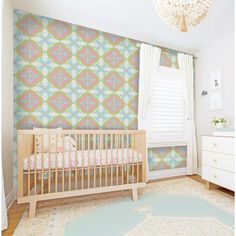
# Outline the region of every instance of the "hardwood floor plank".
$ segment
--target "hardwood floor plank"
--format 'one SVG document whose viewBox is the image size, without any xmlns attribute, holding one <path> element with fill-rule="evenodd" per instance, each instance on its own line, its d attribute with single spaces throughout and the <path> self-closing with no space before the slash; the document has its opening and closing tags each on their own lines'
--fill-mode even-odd
<svg viewBox="0 0 236 236">
<path fill-rule="evenodd" d="M 3 231 L 2 234 L 2 236 L 9 236 L 13 235 L 14 232 L 24 212 L 27 207 L 27 204 L 20 204 L 20 205 L 15 201 L 12 205 L 8 211 L 8 229 Z"/>
</svg>

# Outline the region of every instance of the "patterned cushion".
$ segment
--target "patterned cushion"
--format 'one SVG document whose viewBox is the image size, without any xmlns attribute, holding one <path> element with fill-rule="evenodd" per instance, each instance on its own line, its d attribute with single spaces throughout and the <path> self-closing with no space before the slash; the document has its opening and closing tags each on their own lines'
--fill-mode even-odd
<svg viewBox="0 0 236 236">
<path fill-rule="evenodd" d="M 70 151 L 75 150 L 76 144 L 75 140 L 70 136 L 65 136 L 64 139 L 64 146 L 63 144 L 63 140 L 62 135 L 59 134 L 58 136 L 58 140 L 56 140 L 56 135 L 49 135 L 45 134 L 43 138 L 43 152 L 48 152 L 50 151 L 52 153 L 59 152 Z M 36 153 L 41 153 L 42 151 L 42 135 L 36 135 Z M 35 127 L 33 129 L 35 130 L 46 131 L 51 129 L 43 128 L 35 128 Z M 58 128 L 53 130 L 62 130 L 62 127 Z M 49 139 L 50 137 L 50 141 L 49 143 Z M 50 143 L 50 147 L 49 149 L 49 145 Z"/>
<path fill-rule="evenodd" d="M 56 152 L 56 142 L 58 142 L 58 146 L 63 146 L 59 144 L 63 143 L 62 142 L 62 136 L 60 135 L 58 135 L 58 139 L 57 141 L 56 138 L 57 135 L 52 134 L 52 135 L 45 134 L 43 135 L 36 135 L 35 142 L 36 140 L 36 153 L 47 152 L 49 152 L 49 148 L 51 153 L 52 152 Z M 38 128 L 34 127 L 33 129 L 37 131 L 47 131 L 51 129 L 43 128 Z M 55 130 L 62 130 L 62 127 L 54 129 Z M 57 151 L 61 152 L 64 150 L 59 150 Z M 43 136 L 43 140 L 42 138 Z M 50 137 L 50 141 L 49 139 Z M 50 144 L 50 148 L 49 147 Z M 42 149 L 43 147 L 43 151 Z"/>
</svg>

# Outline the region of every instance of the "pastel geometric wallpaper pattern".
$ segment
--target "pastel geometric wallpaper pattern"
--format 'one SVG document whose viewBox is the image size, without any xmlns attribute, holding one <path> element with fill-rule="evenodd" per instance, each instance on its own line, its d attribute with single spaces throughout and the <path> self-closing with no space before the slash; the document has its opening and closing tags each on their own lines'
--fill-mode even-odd
<svg viewBox="0 0 236 236">
<path fill-rule="evenodd" d="M 186 167 L 187 150 L 187 146 L 177 146 L 175 147 L 162 147 L 152 148 L 148 149 L 148 158 L 149 170 L 152 171 L 165 170 L 170 169 L 181 168 Z"/>
<path fill-rule="evenodd" d="M 28 129 L 34 127 L 58 127 L 84 129 L 137 129 L 138 91 L 139 59 L 139 49 L 135 40 L 130 39 L 72 24 L 51 19 L 46 17 L 29 14 L 19 10 L 14 10 L 14 105 L 15 143 L 16 141 L 16 129 Z M 178 67 L 176 52 L 162 47 L 161 66 Z M 14 177 L 17 172 L 16 154 L 14 154 Z"/>
<path fill-rule="evenodd" d="M 139 55 L 136 41 L 86 28 L 55 20 L 44 17 L 27 14 L 17 10 L 15 13 L 15 73 L 16 79 L 15 88 L 16 104 L 15 111 L 17 128 L 31 128 L 34 126 L 44 126 L 51 127 L 62 126 L 65 128 L 90 128 L 133 129 L 137 128 L 137 97 L 138 93 L 137 89 L 138 79 Z"/>
</svg>

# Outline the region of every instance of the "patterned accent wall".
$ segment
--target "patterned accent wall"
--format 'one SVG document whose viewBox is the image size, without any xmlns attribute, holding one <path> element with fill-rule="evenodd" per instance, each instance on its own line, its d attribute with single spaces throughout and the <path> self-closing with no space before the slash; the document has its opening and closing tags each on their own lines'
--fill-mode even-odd
<svg viewBox="0 0 236 236">
<path fill-rule="evenodd" d="M 164 147 L 152 148 L 148 149 L 148 157 L 149 169 L 150 171 L 154 171 L 172 169 L 181 168 L 186 167 L 187 150 L 186 146 L 180 146 L 178 147 Z"/>
<path fill-rule="evenodd" d="M 14 111 L 15 123 L 15 134 L 17 129 L 28 129 L 34 127 L 57 127 L 85 129 L 137 129 L 138 86 L 139 52 L 137 41 L 87 28 L 40 16 L 29 14 L 15 9 L 14 14 L 14 49 L 15 57 L 14 86 L 15 106 Z M 176 53 L 168 49 L 162 48 L 161 66 L 178 67 Z M 14 177 L 17 172 L 16 154 L 14 154 Z"/>
<path fill-rule="evenodd" d="M 66 128 L 73 128 L 96 129 L 100 128 L 113 129 L 133 129 L 137 128 L 137 99 L 139 56 L 138 49 L 135 41 L 117 36 L 43 17 L 36 16 L 17 11 L 15 13 L 15 41 L 16 45 L 15 70 L 16 82 L 15 86 L 16 98 L 16 109 L 15 111 L 17 128 L 31 128 L 34 126 L 42 126 L 53 127 L 62 126 Z"/>
</svg>

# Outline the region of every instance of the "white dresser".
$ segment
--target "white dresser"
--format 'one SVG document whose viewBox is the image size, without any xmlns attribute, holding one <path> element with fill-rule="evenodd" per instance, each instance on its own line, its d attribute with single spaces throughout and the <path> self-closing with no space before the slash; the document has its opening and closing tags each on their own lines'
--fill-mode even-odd
<svg viewBox="0 0 236 236">
<path fill-rule="evenodd" d="M 207 181 L 207 185 L 210 189 L 211 182 L 215 184 L 234 191 L 234 161 L 235 157 L 234 150 L 234 137 L 209 136 L 203 136 L 202 139 L 202 178 Z"/>
</svg>

